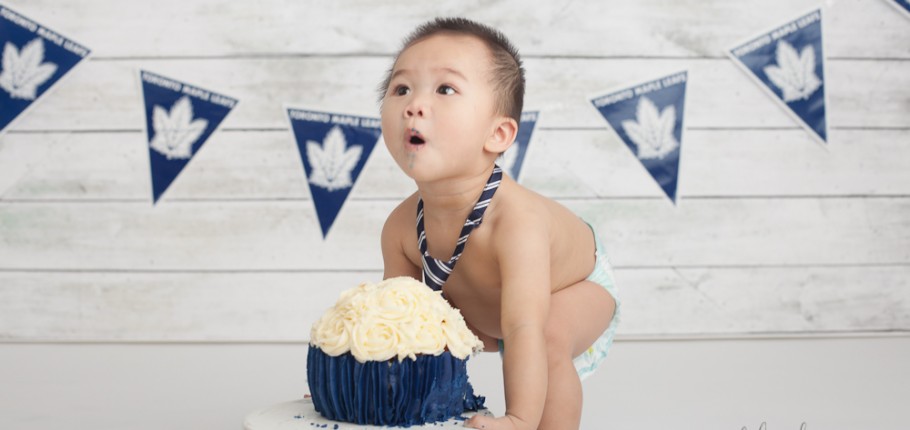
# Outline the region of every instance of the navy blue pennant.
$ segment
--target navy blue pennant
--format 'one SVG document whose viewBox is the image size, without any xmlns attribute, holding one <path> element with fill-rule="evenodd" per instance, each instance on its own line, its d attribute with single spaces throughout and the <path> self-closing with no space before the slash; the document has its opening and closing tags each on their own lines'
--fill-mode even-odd
<svg viewBox="0 0 910 430">
<path fill-rule="evenodd" d="M 626 145 L 631 150 L 673 203 L 677 203 L 680 161 L 683 138 L 687 73 L 683 71 L 595 97 L 590 101 Z"/>
<path fill-rule="evenodd" d="M 499 163 L 504 172 L 518 182 L 530 144 L 532 136 L 537 124 L 539 115 L 539 111 L 526 111 L 521 114 L 518 134 L 514 142 L 506 152 L 501 157 Z"/>
<path fill-rule="evenodd" d="M 291 127 L 299 152 L 324 238 L 326 237 L 364 167 L 381 134 L 380 119 L 288 107 L 287 112 Z"/>
<path fill-rule="evenodd" d="M 147 71 L 141 70 L 140 77 L 144 101 L 145 124 L 150 162 L 153 197 L 154 205 L 236 105 L 236 99 L 191 85 Z"/>
<path fill-rule="evenodd" d="M 82 45 L 4 6 L 0 5 L 0 45 L 2 45 L 2 61 L 0 61 L 0 116 L 0 132 L 4 131 L 12 122 L 32 106 L 79 63 L 89 56 L 90 50 Z"/>
<path fill-rule="evenodd" d="M 910 1 L 906 0 L 887 0 L 887 2 L 896 8 L 903 15 L 908 18 L 910 18 Z"/>
<path fill-rule="evenodd" d="M 749 39 L 728 51 L 727 55 L 751 77 L 767 94 L 816 139 L 822 143 L 827 143 L 826 99 L 822 21 L 822 9 L 816 9 Z"/>
</svg>

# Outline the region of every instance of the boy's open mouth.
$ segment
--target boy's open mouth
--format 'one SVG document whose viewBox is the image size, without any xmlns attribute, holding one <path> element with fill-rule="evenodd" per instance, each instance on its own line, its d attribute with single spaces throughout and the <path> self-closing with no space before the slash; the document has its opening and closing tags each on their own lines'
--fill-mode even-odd
<svg viewBox="0 0 910 430">
<path fill-rule="evenodd" d="M 417 130 L 412 128 L 409 132 L 409 143 L 417 145 L 421 145 L 425 143 L 425 140 Z"/>
</svg>

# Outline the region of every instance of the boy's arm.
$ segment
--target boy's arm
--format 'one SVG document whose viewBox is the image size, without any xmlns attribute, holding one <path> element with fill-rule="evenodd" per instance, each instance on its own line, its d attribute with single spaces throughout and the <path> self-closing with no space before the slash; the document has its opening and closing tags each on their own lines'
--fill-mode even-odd
<svg viewBox="0 0 910 430">
<path fill-rule="evenodd" d="M 487 423 L 479 416 L 467 424 L 477 428 L 495 429 L 500 428 L 536 429 L 539 424 L 545 404 L 548 381 L 547 349 L 544 330 L 548 315 L 551 294 L 550 279 L 550 243 L 545 221 L 540 220 L 533 214 L 521 215 L 521 222 L 509 222 L 499 226 L 502 230 L 494 242 L 498 248 L 496 252 L 500 267 L 502 284 L 501 326 L 505 348 L 503 369 L 506 401 L 506 416 Z"/>
<path fill-rule="evenodd" d="M 384 267 L 384 272 L 383 279 L 387 279 L 400 276 L 409 276 L 418 280 L 422 279 L 422 268 L 413 264 L 407 257 L 403 247 L 404 245 L 403 238 L 410 237 L 404 229 L 409 226 L 413 228 L 414 224 L 413 222 L 408 223 L 404 218 L 405 212 L 402 207 L 407 205 L 403 203 L 392 211 L 385 223 L 381 235 L 381 245 Z M 412 245 L 417 246 L 416 239 Z"/>
</svg>

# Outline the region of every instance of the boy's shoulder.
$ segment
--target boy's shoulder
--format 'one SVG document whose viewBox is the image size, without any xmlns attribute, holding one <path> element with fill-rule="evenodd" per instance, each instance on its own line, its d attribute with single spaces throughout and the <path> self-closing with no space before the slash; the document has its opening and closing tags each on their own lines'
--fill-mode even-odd
<svg viewBox="0 0 910 430">
<path fill-rule="evenodd" d="M 518 216 L 527 215 L 545 215 L 538 212 L 544 210 L 555 201 L 519 184 L 511 178 L 504 178 L 497 197 L 501 200 L 503 211 L 509 214 Z"/>
<path fill-rule="evenodd" d="M 552 216 L 552 212 L 549 207 L 551 200 L 510 180 L 504 182 L 503 186 L 494 198 L 493 215 L 493 229 L 509 234 L 522 230 L 533 229 L 548 229 Z"/>
<path fill-rule="evenodd" d="M 417 191 L 400 202 L 389 214 L 385 223 L 386 228 L 397 226 L 409 225 L 413 227 L 417 214 L 417 209 L 418 193 Z"/>
</svg>

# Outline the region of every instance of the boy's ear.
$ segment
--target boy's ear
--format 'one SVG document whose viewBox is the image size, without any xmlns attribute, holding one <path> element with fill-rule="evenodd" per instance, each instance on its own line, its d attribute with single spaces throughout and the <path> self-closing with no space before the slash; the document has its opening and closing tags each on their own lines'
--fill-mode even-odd
<svg viewBox="0 0 910 430">
<path fill-rule="evenodd" d="M 494 126 L 493 132 L 484 147 L 485 150 L 494 153 L 503 153 L 509 148 L 516 138 L 518 129 L 518 125 L 516 121 L 509 117 L 503 116 L 498 119 Z"/>
</svg>

